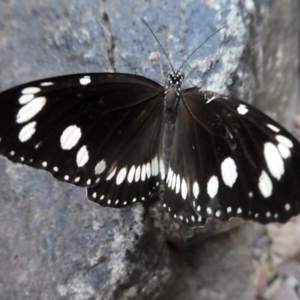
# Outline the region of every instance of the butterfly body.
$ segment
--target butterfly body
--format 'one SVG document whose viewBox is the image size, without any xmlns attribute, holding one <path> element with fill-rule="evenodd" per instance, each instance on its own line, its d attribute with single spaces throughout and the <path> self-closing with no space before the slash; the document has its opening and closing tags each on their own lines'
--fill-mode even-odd
<svg viewBox="0 0 300 300">
<path fill-rule="evenodd" d="M 247 103 L 195 87 L 181 91 L 181 86 L 184 76 L 178 71 L 170 72 L 166 87 L 144 77 L 130 74 L 106 73 L 76 74 L 40 80 L 21 85 L 0 93 L 0 153 L 12 161 L 48 171 L 59 180 L 87 188 L 88 198 L 102 206 L 124 207 L 136 202 L 147 203 L 152 196 L 160 194 L 163 205 L 171 217 L 193 227 L 203 225 L 208 217 L 226 220 L 236 216 L 265 223 L 276 221 L 283 222 L 300 212 L 300 146 L 297 140 L 280 125 Z"/>
<path fill-rule="evenodd" d="M 164 128 L 163 157 L 165 169 L 166 173 L 168 170 L 170 160 L 171 150 L 175 129 L 175 124 L 177 115 L 177 111 L 179 103 L 181 91 L 181 86 L 184 76 L 180 71 L 173 71 L 168 75 L 168 79 L 166 87 L 164 89 L 164 108 L 163 112 L 164 122 Z"/>
</svg>

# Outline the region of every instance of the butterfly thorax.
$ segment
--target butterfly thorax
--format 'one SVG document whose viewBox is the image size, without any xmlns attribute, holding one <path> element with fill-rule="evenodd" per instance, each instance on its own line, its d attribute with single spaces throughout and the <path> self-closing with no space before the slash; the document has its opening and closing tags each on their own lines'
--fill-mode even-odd
<svg viewBox="0 0 300 300">
<path fill-rule="evenodd" d="M 164 115 L 166 122 L 169 122 L 174 123 L 176 118 L 176 114 L 179 101 L 179 99 L 181 91 L 181 85 L 184 78 L 184 74 L 179 71 L 174 71 L 170 73 L 169 73 L 167 78 L 168 80 L 167 86 L 165 87 L 164 110 Z"/>
<path fill-rule="evenodd" d="M 171 149 L 173 142 L 174 135 L 175 129 L 175 123 L 177 114 L 177 110 L 179 102 L 181 91 L 181 85 L 184 78 L 184 74 L 179 71 L 174 71 L 169 73 L 167 78 L 168 80 L 167 86 L 165 88 L 164 93 L 165 91 L 164 106 L 164 119 L 165 123 L 164 136 L 164 140 L 163 144 L 164 146 L 163 157 L 166 173 L 168 170 L 169 163 L 170 161 Z"/>
</svg>

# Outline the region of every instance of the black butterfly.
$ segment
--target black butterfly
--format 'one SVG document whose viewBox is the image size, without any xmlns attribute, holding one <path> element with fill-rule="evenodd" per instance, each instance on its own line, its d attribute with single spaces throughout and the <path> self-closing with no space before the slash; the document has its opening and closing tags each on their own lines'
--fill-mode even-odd
<svg viewBox="0 0 300 300">
<path fill-rule="evenodd" d="M 87 188 L 88 198 L 102 206 L 124 207 L 136 202 L 147 202 L 153 194 L 160 193 L 164 207 L 174 219 L 181 220 L 191 226 L 203 225 L 208 217 L 224 220 L 237 216 L 265 223 L 273 221 L 284 222 L 300 212 L 300 143 L 280 125 L 264 114 L 246 103 L 195 87 L 181 91 L 181 84 L 184 77 L 180 71 L 174 71 L 168 75 L 168 84 L 164 87 L 149 79 L 135 75 L 111 73 L 78 74 L 40 80 L 21 85 L 0 93 L 0 153 L 12 161 L 49 171 L 59 180 Z"/>
</svg>

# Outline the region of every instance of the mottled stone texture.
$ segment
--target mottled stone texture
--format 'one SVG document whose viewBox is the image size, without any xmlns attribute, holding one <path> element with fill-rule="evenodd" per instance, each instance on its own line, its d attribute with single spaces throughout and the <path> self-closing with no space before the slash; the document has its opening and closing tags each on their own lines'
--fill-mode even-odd
<svg viewBox="0 0 300 300">
<path fill-rule="evenodd" d="M 140 204 L 121 210 L 100 207 L 86 199 L 84 190 L 56 181 L 47 173 L 11 163 L 0 157 L 0 285 L 1 299 L 194 299 L 254 299 L 254 290 L 251 245 L 264 228 L 249 222 L 239 227 L 213 223 L 204 229 L 205 235 L 198 231 L 185 230 L 176 224 L 170 222 L 157 204 L 150 211 L 154 218 Z M 226 23 L 226 28 L 212 38 L 184 65 L 183 70 L 186 74 L 186 86 L 197 85 L 207 89 L 241 98 L 260 107 L 272 116 L 288 124 L 286 116 L 298 76 L 299 16 L 299 1 L 231 1 L 227 0 L 177 1 L 130 1 L 130 5 L 123 1 L 37 0 L 17 1 L 8 0 L 0 2 L 0 90 L 20 83 L 40 78 L 70 73 L 101 71 L 114 71 L 140 74 L 164 83 L 164 76 L 169 67 L 168 63 L 154 39 L 140 20 L 140 15 L 146 19 L 170 56 L 175 68 L 179 66 L 185 57 L 209 35 Z"/>
</svg>

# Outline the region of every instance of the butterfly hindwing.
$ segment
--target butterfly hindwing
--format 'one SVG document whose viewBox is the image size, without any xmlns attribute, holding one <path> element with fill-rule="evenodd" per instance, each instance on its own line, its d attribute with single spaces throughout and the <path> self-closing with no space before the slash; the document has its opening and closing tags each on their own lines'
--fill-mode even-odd
<svg viewBox="0 0 300 300">
<path fill-rule="evenodd" d="M 299 203 L 300 193 L 297 183 L 300 177 L 300 146 L 296 139 L 277 123 L 253 107 L 243 102 L 213 93 L 193 88 L 184 91 L 181 96 L 177 117 L 175 134 L 172 149 L 170 165 L 164 197 L 165 206 L 170 207 L 171 215 L 178 217 L 178 204 L 174 202 L 175 197 L 179 197 L 181 202 L 189 205 L 193 211 L 186 222 L 192 226 L 196 226 L 194 213 L 204 218 L 217 218 L 225 221 L 234 216 L 239 216 L 245 219 L 253 219 L 263 223 L 274 221 L 284 222 L 300 211 Z"/>
<path fill-rule="evenodd" d="M 181 101 L 179 107 L 180 112 L 178 113 L 175 127 L 175 131 L 171 153 L 171 159 L 170 164 L 166 178 L 166 180 L 163 198 L 163 206 L 169 213 L 172 218 L 183 222 L 192 227 L 204 225 L 207 219 L 193 209 L 192 204 L 191 186 L 192 182 L 188 179 L 196 176 L 191 176 L 194 169 L 200 167 L 198 162 L 193 161 L 192 150 L 189 137 L 190 135 L 189 129 L 189 124 L 183 120 L 183 110 L 181 110 Z M 191 177 L 186 176 L 188 173 Z"/>
<path fill-rule="evenodd" d="M 145 201 L 149 196 L 149 191 L 157 190 L 157 184 L 160 180 L 159 162 L 161 158 L 162 146 L 162 106 L 163 88 L 155 82 L 140 76 L 124 74 L 101 73 L 64 76 L 36 81 L 7 90 L 0 94 L 0 102 L 1 106 L 0 115 L 0 153 L 13 161 L 49 171 L 59 180 L 72 183 L 79 186 L 88 187 L 88 195 L 90 199 L 103 205 L 114 206 L 125 206 L 136 201 Z"/>
</svg>

